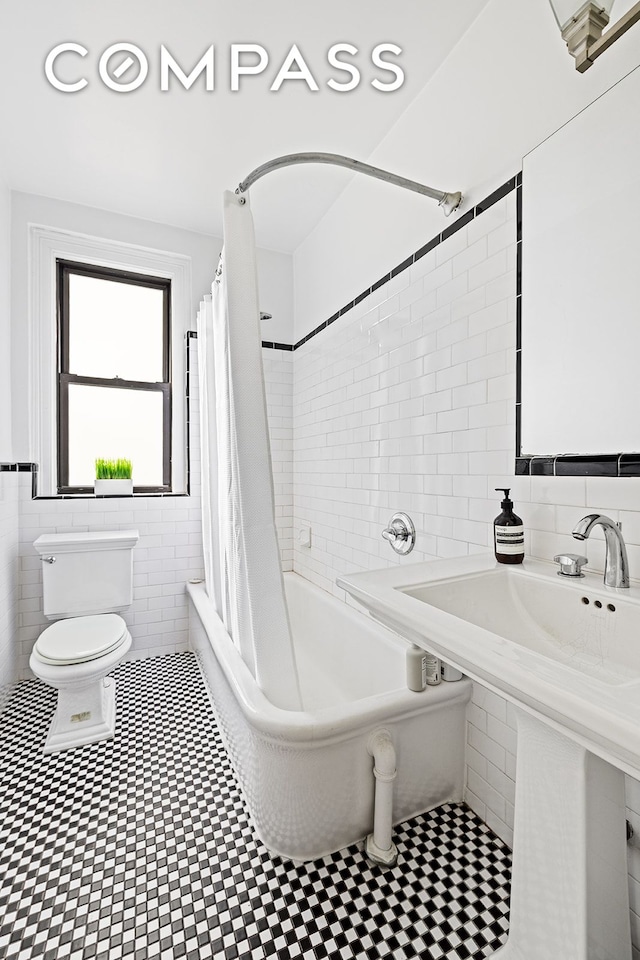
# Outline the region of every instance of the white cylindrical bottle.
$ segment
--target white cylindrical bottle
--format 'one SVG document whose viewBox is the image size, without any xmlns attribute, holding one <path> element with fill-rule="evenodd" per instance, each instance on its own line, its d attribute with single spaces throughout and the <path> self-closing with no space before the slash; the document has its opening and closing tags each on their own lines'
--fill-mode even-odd
<svg viewBox="0 0 640 960">
<path fill-rule="evenodd" d="M 441 681 L 441 661 L 434 655 L 430 654 L 426 654 L 426 683 L 429 685 L 438 685 Z"/>
<path fill-rule="evenodd" d="M 406 654 L 406 678 L 408 688 L 416 692 L 420 692 L 425 689 L 427 682 L 427 653 L 415 644 L 411 644 Z"/>
<path fill-rule="evenodd" d="M 461 680 L 463 675 L 461 671 L 447 663 L 443 661 L 441 672 L 443 681 L 452 682 Z"/>
</svg>

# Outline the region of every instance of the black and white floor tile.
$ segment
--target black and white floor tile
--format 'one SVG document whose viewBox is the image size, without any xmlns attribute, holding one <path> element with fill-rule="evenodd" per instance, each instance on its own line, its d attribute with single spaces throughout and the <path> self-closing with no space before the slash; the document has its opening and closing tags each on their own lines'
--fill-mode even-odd
<svg viewBox="0 0 640 960">
<path fill-rule="evenodd" d="M 252 960 L 423 958 L 429 960 L 489 957 L 507 937 L 510 852 L 464 805 L 446 805 L 397 828 L 398 865 L 390 870 L 370 866 L 357 845 L 313 863 L 298 865 L 271 856 L 253 833 L 246 809 L 221 744 L 195 659 L 190 653 L 122 664 L 117 671 L 118 724 L 115 739 L 46 757 L 41 753 L 56 694 L 37 680 L 20 683 L 0 722 L 0 957 L 21 960 L 107 960 L 161 958 Z"/>
</svg>

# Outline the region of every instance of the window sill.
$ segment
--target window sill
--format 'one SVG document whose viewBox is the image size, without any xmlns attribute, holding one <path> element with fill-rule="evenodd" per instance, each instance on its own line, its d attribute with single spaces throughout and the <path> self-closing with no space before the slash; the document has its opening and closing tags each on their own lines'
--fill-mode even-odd
<svg viewBox="0 0 640 960">
<path fill-rule="evenodd" d="M 0 462 L 0 473 L 30 473 L 32 480 L 32 500 L 134 500 L 146 498 L 163 498 L 190 497 L 189 481 L 187 479 L 187 489 L 182 492 L 156 491 L 136 492 L 124 495 L 108 495 L 88 493 L 68 493 L 47 495 L 37 493 L 38 473 L 38 467 L 37 463 L 19 462 Z"/>
<path fill-rule="evenodd" d="M 45 495 L 33 495 L 31 499 L 38 500 L 102 500 L 106 501 L 113 500 L 132 500 L 150 498 L 164 498 L 187 497 L 191 496 L 189 491 L 180 493 L 166 492 L 143 492 L 130 494 L 116 495 L 112 495 L 80 493 L 76 494 L 72 493 Z"/>
</svg>

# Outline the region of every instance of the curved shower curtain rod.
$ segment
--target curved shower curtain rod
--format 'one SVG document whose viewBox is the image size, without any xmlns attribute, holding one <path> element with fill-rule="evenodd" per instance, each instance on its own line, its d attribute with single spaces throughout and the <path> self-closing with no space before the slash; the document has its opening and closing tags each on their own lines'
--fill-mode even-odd
<svg viewBox="0 0 640 960">
<path fill-rule="evenodd" d="M 429 197 L 437 201 L 447 217 L 460 206 L 463 198 L 460 192 L 451 193 L 435 189 L 376 167 L 345 156 L 328 153 L 309 152 L 286 155 L 269 161 L 256 168 L 236 188 L 236 194 L 243 194 L 259 179 L 274 170 L 287 166 L 306 163 L 321 163 L 339 166 L 388 182 Z"/>
</svg>

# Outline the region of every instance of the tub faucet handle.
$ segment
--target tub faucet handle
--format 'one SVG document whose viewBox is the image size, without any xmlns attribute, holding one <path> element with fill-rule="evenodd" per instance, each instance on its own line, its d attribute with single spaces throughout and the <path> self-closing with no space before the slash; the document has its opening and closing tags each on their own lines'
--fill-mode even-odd
<svg viewBox="0 0 640 960">
<path fill-rule="evenodd" d="M 396 542 L 399 539 L 406 539 L 406 534 L 393 529 L 393 527 L 387 527 L 382 532 L 382 537 L 392 544 Z"/>
<path fill-rule="evenodd" d="M 415 527 L 411 519 L 407 514 L 401 513 L 397 513 L 392 516 L 388 526 L 382 532 L 382 536 L 391 546 L 395 552 L 401 555 L 407 555 L 414 547 L 416 538 Z"/>
</svg>

